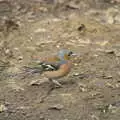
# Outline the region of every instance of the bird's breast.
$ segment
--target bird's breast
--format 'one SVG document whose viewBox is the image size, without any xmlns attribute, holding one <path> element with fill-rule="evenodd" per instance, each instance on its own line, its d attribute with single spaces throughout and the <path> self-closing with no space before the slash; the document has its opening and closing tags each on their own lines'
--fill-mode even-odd
<svg viewBox="0 0 120 120">
<path fill-rule="evenodd" d="M 71 64 L 72 63 L 68 62 L 67 63 L 60 66 L 58 70 L 54 71 L 48 71 L 44 72 L 44 75 L 49 78 L 51 79 L 63 77 L 69 73 L 71 69 Z"/>
</svg>

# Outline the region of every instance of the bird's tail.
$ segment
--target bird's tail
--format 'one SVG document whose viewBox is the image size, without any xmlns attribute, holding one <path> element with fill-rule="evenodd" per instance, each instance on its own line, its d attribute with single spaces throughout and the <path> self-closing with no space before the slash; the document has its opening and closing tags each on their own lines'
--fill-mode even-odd
<svg viewBox="0 0 120 120">
<path fill-rule="evenodd" d="M 8 72 L 7 77 L 12 78 L 16 78 L 23 79 L 31 77 L 37 74 L 42 74 L 43 71 L 41 66 L 41 69 L 40 66 L 38 67 L 24 66 L 22 67 L 21 67 L 19 72 L 15 73 L 9 73 Z"/>
<path fill-rule="evenodd" d="M 53 71 L 58 69 L 58 66 L 57 65 L 53 65 L 45 63 L 40 62 L 40 63 L 35 64 L 33 63 L 27 66 L 24 66 L 20 68 L 20 72 L 16 73 L 9 73 L 8 72 L 7 77 L 12 78 L 22 79 L 34 76 L 34 75 L 41 74 L 45 71 Z"/>
</svg>

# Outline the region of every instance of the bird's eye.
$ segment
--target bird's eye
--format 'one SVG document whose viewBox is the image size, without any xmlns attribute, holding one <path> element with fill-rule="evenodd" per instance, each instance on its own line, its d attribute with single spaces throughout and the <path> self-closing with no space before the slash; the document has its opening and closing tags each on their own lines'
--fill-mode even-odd
<svg viewBox="0 0 120 120">
<path fill-rule="evenodd" d="M 68 54 L 68 56 L 71 56 L 73 53 L 71 50 Z"/>
</svg>

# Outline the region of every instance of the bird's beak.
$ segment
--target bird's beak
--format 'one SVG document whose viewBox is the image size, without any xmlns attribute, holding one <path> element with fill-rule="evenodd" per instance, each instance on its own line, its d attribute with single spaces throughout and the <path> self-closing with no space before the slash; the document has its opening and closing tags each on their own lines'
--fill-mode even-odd
<svg viewBox="0 0 120 120">
<path fill-rule="evenodd" d="M 81 54 L 75 53 L 74 53 L 70 56 L 77 57 L 81 57 Z"/>
<path fill-rule="evenodd" d="M 78 56 L 78 54 L 76 53 L 72 53 L 71 57 L 72 56 Z"/>
</svg>

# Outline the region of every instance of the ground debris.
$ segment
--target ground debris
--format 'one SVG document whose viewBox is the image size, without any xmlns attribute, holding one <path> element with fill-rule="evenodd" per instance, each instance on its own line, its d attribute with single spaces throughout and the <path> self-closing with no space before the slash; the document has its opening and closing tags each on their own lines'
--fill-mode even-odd
<svg viewBox="0 0 120 120">
<path fill-rule="evenodd" d="M 30 83 L 30 87 L 31 85 L 34 86 L 39 86 L 47 82 L 48 82 L 50 81 L 46 78 L 41 78 L 43 79 L 34 80 L 31 82 Z"/>
<path fill-rule="evenodd" d="M 0 107 L 0 112 L 4 112 L 7 111 L 7 107 L 3 104 L 1 104 Z"/>
<path fill-rule="evenodd" d="M 88 90 L 87 91 L 87 86 L 86 85 L 82 83 L 78 83 L 79 89 L 81 92 L 87 92 Z"/>
<path fill-rule="evenodd" d="M 110 54 L 112 54 L 116 56 L 116 57 L 120 57 L 120 51 L 118 45 L 116 48 L 112 49 L 105 50 L 105 53 Z M 118 47 L 118 48 L 117 49 L 117 47 Z"/>
<path fill-rule="evenodd" d="M 86 29 L 87 30 L 85 25 L 83 24 L 82 24 L 76 29 L 81 33 L 85 33 Z"/>
<path fill-rule="evenodd" d="M 117 111 L 117 107 L 113 104 L 108 104 L 106 105 L 101 105 L 97 106 L 97 109 L 101 111 L 101 113 L 105 114 L 109 112 L 110 113 L 115 113 Z"/>
<path fill-rule="evenodd" d="M 73 77 L 76 77 L 80 79 L 83 79 L 88 77 L 88 75 L 84 73 L 77 73 L 77 72 L 73 74 Z"/>
<path fill-rule="evenodd" d="M 114 77 L 111 75 L 106 75 L 102 77 L 105 79 L 110 79 Z"/>
<path fill-rule="evenodd" d="M 110 49 L 109 50 L 105 50 L 105 53 L 110 54 L 114 54 L 114 50 Z"/>
<path fill-rule="evenodd" d="M 47 109 L 52 110 L 61 110 L 65 107 L 61 104 L 56 104 L 51 106 Z"/>
</svg>

